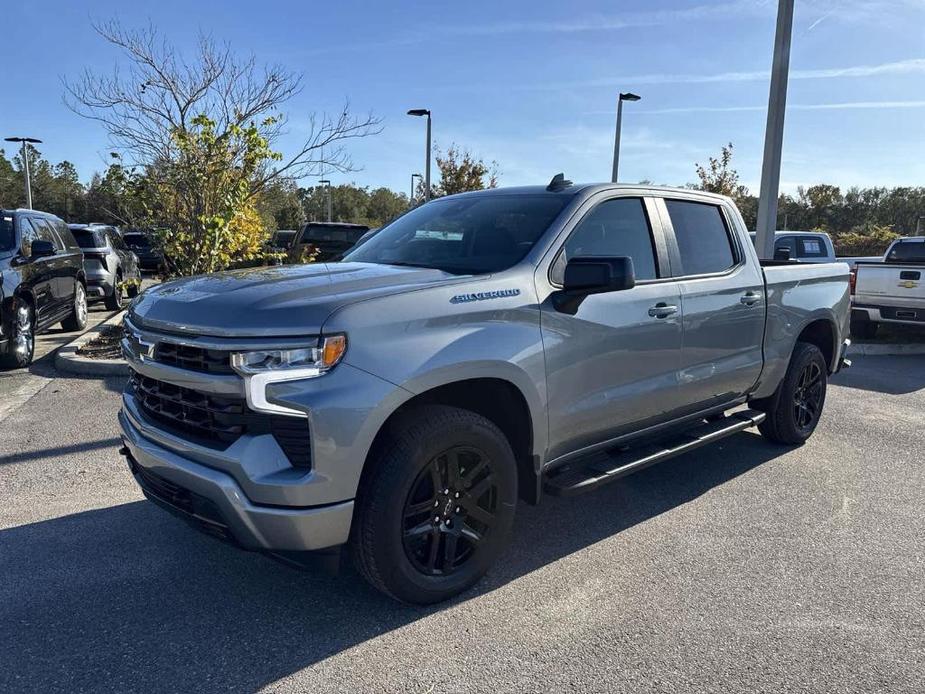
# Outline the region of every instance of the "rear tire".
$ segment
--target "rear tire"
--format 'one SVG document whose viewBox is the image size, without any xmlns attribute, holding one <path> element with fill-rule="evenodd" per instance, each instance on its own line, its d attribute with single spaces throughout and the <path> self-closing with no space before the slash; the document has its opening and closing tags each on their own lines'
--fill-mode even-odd
<svg viewBox="0 0 925 694">
<path fill-rule="evenodd" d="M 785 376 L 774 395 L 765 401 L 752 403 L 755 408 L 766 412 L 767 417 L 759 426 L 759 430 L 766 439 L 777 443 L 802 445 L 813 433 L 823 410 L 827 386 L 827 366 L 824 356 L 816 345 L 797 341 Z"/>
<path fill-rule="evenodd" d="M 864 321 L 860 321 L 852 320 L 850 326 L 850 331 L 851 335 L 859 339 L 872 339 L 877 335 L 879 324 L 875 321 L 868 320 Z"/>
<path fill-rule="evenodd" d="M 6 349 L 0 353 L 0 368 L 24 368 L 30 365 L 34 356 L 35 344 L 35 315 L 31 305 L 24 301 L 18 299 L 9 330 L 9 338 Z"/>
<path fill-rule="evenodd" d="M 75 289 L 74 304 L 71 315 L 61 323 L 63 330 L 70 332 L 81 331 L 86 328 L 88 317 L 88 312 L 86 292 L 82 283 L 78 280 L 75 284 Z"/>
<path fill-rule="evenodd" d="M 469 588 L 481 578 L 506 546 L 515 512 L 517 496 L 517 466 L 508 440 L 492 422 L 470 411 L 433 404 L 411 411 L 401 424 L 395 426 L 368 464 L 371 466 L 360 487 L 352 529 L 351 552 L 359 572 L 378 590 L 406 603 L 429 604 L 443 601 Z"/>
<path fill-rule="evenodd" d="M 105 306 L 107 309 L 112 311 L 121 310 L 124 304 L 124 296 L 123 279 L 121 274 L 117 274 L 112 293 L 105 298 Z"/>
</svg>

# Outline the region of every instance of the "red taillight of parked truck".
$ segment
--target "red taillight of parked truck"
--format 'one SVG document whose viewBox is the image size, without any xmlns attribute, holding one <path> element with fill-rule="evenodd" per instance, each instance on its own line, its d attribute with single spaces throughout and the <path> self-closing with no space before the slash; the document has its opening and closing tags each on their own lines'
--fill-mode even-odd
<svg viewBox="0 0 925 694">
<path fill-rule="evenodd" d="M 857 268 L 850 270 L 849 281 L 850 295 L 854 295 L 855 293 L 857 277 Z"/>
</svg>

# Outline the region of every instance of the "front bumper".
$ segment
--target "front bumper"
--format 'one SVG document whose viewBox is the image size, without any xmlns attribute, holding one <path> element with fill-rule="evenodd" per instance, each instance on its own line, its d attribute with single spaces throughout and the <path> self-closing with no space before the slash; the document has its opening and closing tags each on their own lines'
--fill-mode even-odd
<svg viewBox="0 0 925 694">
<path fill-rule="evenodd" d="M 148 498 L 191 521 L 201 529 L 234 542 L 247 549 L 267 551 L 312 551 L 346 543 L 349 534 L 354 504 L 351 500 L 320 506 L 298 507 L 255 504 L 249 499 L 234 478 L 225 472 L 202 465 L 143 437 L 124 412 L 119 412 L 119 419 L 122 429 L 123 450 L 135 479 Z"/>
</svg>

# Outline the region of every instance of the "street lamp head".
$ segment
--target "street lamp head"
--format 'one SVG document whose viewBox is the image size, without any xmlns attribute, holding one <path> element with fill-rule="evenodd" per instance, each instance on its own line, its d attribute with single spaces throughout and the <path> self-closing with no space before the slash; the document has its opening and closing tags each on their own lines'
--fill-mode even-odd
<svg viewBox="0 0 925 694">
<path fill-rule="evenodd" d="M 629 101 L 633 102 L 638 101 L 642 98 L 640 96 L 633 93 L 620 93 L 619 98 L 622 101 Z"/>
<path fill-rule="evenodd" d="M 319 184 L 326 185 L 330 185 L 330 180 L 322 179 L 321 178 L 318 182 Z"/>
<path fill-rule="evenodd" d="M 432 113 L 427 109 L 412 109 L 407 111 L 407 115 L 416 116 L 428 116 Z"/>
<path fill-rule="evenodd" d="M 39 139 L 27 137 L 7 137 L 3 139 L 9 142 L 30 143 L 34 144 L 43 143 Z"/>
</svg>

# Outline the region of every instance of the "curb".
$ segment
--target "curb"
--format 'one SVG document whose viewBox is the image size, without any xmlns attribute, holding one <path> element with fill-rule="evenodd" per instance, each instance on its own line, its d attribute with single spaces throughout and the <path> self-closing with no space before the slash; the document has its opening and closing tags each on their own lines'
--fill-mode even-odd
<svg viewBox="0 0 925 694">
<path fill-rule="evenodd" d="M 90 359 L 77 354 L 77 349 L 83 346 L 97 335 L 103 327 L 121 321 L 126 312 L 122 311 L 102 322 L 93 328 L 83 333 L 74 340 L 58 349 L 55 356 L 55 365 L 57 369 L 74 374 L 102 376 L 115 375 L 128 375 L 129 371 L 128 365 L 123 359 Z"/>
<path fill-rule="evenodd" d="M 919 343 L 895 344 L 865 344 L 853 343 L 848 350 L 848 356 L 881 356 L 894 355 L 898 356 L 909 355 L 920 355 L 925 354 L 925 344 Z"/>
</svg>

